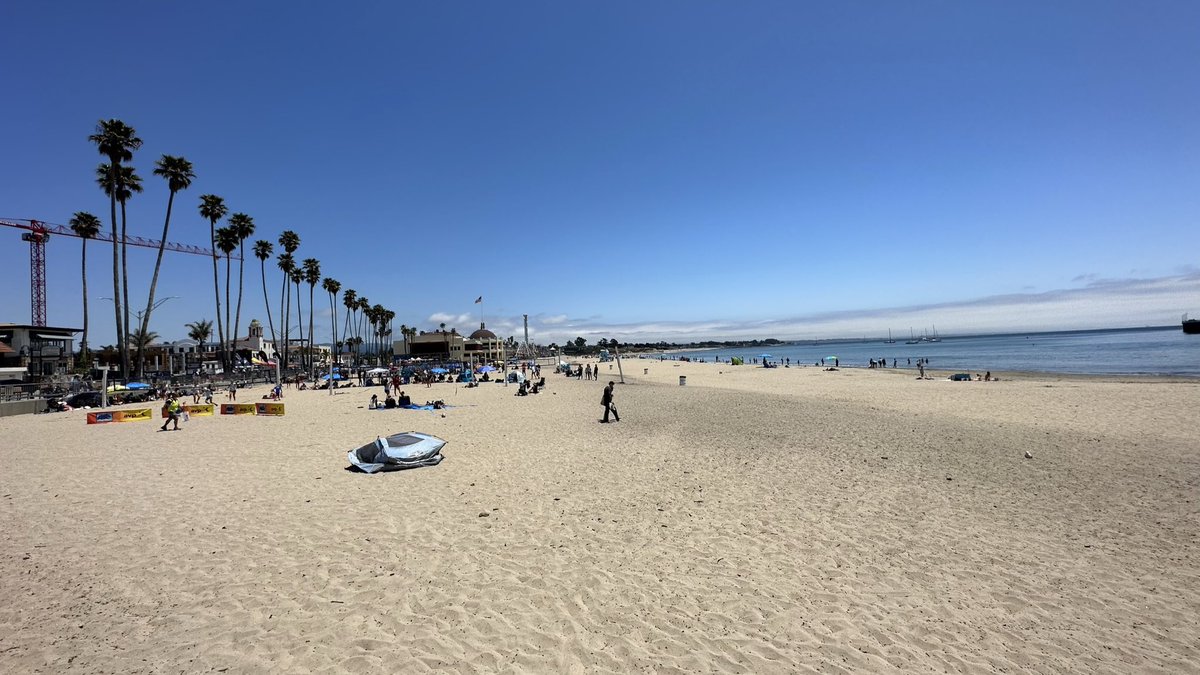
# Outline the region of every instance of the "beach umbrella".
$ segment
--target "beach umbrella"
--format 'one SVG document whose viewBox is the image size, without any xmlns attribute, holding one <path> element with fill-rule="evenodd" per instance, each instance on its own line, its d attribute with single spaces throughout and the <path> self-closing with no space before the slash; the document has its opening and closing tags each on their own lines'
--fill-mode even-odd
<svg viewBox="0 0 1200 675">
<path fill-rule="evenodd" d="M 149 384 L 138 382 L 131 382 L 126 385 L 128 389 L 135 390 L 143 390 L 151 388 Z"/>
<path fill-rule="evenodd" d="M 431 369 L 430 368 L 430 372 L 437 374 L 443 374 L 448 372 L 448 370 L 444 368 L 439 367 L 435 367 Z"/>
<path fill-rule="evenodd" d="M 826 360 L 835 360 L 839 358 L 838 356 L 834 355 L 830 356 L 825 357 Z"/>
<path fill-rule="evenodd" d="M 129 389 L 126 385 L 115 384 L 109 386 L 106 390 L 106 392 L 110 393 L 122 391 L 126 391 Z"/>
<path fill-rule="evenodd" d="M 333 376 L 333 380 L 342 380 L 345 378 L 337 372 Z M 329 375 L 325 374 L 320 377 L 320 379 L 325 380 L 329 379 Z"/>
<path fill-rule="evenodd" d="M 765 354 L 760 354 L 760 358 L 774 358 L 773 355 L 764 353 Z"/>
<path fill-rule="evenodd" d="M 367 371 L 367 374 L 378 374 L 387 373 L 389 369 L 378 367 Z"/>
<path fill-rule="evenodd" d="M 478 372 L 482 373 L 491 372 L 496 370 L 493 366 L 487 365 L 478 368 Z"/>
</svg>

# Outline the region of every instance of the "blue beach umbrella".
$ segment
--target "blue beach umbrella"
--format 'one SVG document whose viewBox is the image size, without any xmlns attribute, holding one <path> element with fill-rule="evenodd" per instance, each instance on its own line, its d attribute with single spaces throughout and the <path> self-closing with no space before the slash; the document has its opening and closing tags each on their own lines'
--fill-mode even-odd
<svg viewBox="0 0 1200 675">
<path fill-rule="evenodd" d="M 496 370 L 493 366 L 486 365 L 477 369 L 477 372 L 484 373 L 488 372 L 492 372 Z"/>
<path fill-rule="evenodd" d="M 443 374 L 448 372 L 448 370 L 444 368 L 439 367 L 435 367 L 435 368 L 430 369 L 430 372 L 437 374 Z"/>
<path fill-rule="evenodd" d="M 335 372 L 333 376 L 333 380 L 342 380 L 345 378 L 339 373 Z M 329 379 L 329 374 L 324 374 L 319 379 L 325 380 Z"/>
<path fill-rule="evenodd" d="M 760 358 L 774 358 L 773 355 L 764 353 L 760 355 Z"/>
<path fill-rule="evenodd" d="M 126 385 L 128 389 L 135 390 L 142 390 L 151 388 L 149 384 L 138 382 L 131 382 Z"/>
</svg>

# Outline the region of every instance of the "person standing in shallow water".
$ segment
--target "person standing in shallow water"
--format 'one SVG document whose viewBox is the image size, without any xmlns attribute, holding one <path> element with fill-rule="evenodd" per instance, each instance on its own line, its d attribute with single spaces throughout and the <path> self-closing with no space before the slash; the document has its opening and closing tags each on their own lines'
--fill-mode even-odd
<svg viewBox="0 0 1200 675">
<path fill-rule="evenodd" d="M 614 419 L 612 420 L 619 422 L 619 417 L 614 402 L 614 390 L 615 382 L 610 381 L 603 391 L 601 402 L 605 409 L 604 416 L 601 422 L 608 424 L 610 411 Z"/>
</svg>

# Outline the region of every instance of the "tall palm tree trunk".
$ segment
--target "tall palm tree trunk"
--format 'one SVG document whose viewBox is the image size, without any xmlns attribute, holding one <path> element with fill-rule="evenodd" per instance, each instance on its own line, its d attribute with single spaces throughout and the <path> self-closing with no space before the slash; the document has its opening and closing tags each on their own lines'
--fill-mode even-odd
<svg viewBox="0 0 1200 675">
<path fill-rule="evenodd" d="M 313 351 L 314 329 L 314 293 L 315 285 L 310 283 L 309 327 L 308 334 L 308 339 L 310 347 L 309 351 L 310 355 L 309 361 L 310 379 L 314 378 L 315 374 L 313 368 L 315 361 Z"/>
<path fill-rule="evenodd" d="M 236 350 L 236 341 L 240 325 L 240 313 L 242 305 L 243 292 L 244 270 L 245 255 L 244 254 L 244 238 L 239 246 L 240 261 L 239 262 L 239 289 L 237 306 L 233 326 L 235 345 Z"/>
<path fill-rule="evenodd" d="M 287 292 L 289 289 L 289 281 L 287 272 L 283 270 L 283 284 L 281 288 L 281 298 L 280 302 L 281 316 L 281 324 L 280 331 L 283 343 L 282 358 L 282 368 L 286 370 L 289 364 L 289 332 L 288 327 L 290 311 L 290 299 Z M 287 301 L 285 305 L 285 298 Z"/>
<path fill-rule="evenodd" d="M 216 308 L 216 317 L 218 340 L 217 354 L 223 370 L 228 370 L 225 353 L 225 334 L 221 316 L 221 308 L 218 263 L 218 249 L 215 237 L 215 220 L 210 222 L 210 239 L 212 254 L 214 293 Z"/>
<path fill-rule="evenodd" d="M 113 299 L 117 345 L 125 344 L 125 337 L 121 321 L 122 311 L 120 288 L 120 240 L 118 227 L 115 190 L 110 199 L 111 220 L 113 243 L 113 280 L 114 292 Z M 127 376 L 127 364 L 122 361 L 122 376 Z M 112 168 L 115 182 L 116 169 Z"/>
<path fill-rule="evenodd" d="M 297 327 L 300 331 L 300 337 L 303 341 L 302 297 L 300 291 L 299 281 L 295 283 L 296 293 Z M 303 349 L 300 354 L 300 363 L 301 369 L 307 369 L 307 364 L 306 355 Z M 311 350 L 311 344 L 308 349 Z"/>
<path fill-rule="evenodd" d="M 268 316 L 268 320 L 272 337 L 272 342 L 278 351 L 277 339 L 272 316 L 271 309 L 269 303 L 269 298 L 265 284 L 265 260 L 260 260 L 260 264 L 262 279 L 262 285 L 264 298 L 264 302 Z"/>
<path fill-rule="evenodd" d="M 331 338 L 332 344 L 331 348 L 332 360 L 340 362 L 338 358 L 340 350 L 337 338 L 337 322 L 335 300 L 334 294 L 330 292 L 331 320 Z"/>
<path fill-rule="evenodd" d="M 157 253 L 156 262 L 149 291 L 147 306 L 140 325 L 141 335 L 147 335 L 148 327 L 154 306 L 156 287 L 168 234 L 170 220 L 175 192 L 171 191 L 169 195 L 168 205 L 162 237 Z M 144 351 L 139 346 L 138 355 L 138 372 L 139 378 L 144 377 Z"/>
<path fill-rule="evenodd" d="M 83 302 L 83 330 L 80 355 L 80 365 L 86 364 L 90 368 L 90 359 L 88 346 L 89 330 L 88 296 L 87 283 L 87 258 L 86 254 L 87 238 L 84 238 L 82 244 L 82 280 Z"/>
<path fill-rule="evenodd" d="M 231 263 L 230 256 L 226 253 L 226 271 L 225 298 L 226 326 L 230 327 L 230 295 Z M 230 367 L 226 369 L 226 374 L 231 376 L 232 367 L 236 361 L 233 358 L 233 353 L 236 349 L 236 335 L 231 333 L 227 335 L 226 356 L 226 360 Z"/>
<path fill-rule="evenodd" d="M 128 289 L 127 258 L 127 245 L 126 241 L 127 231 L 126 201 L 121 200 L 121 265 L 123 308 L 123 329 L 126 339 L 121 343 L 123 364 L 125 371 L 125 377 L 129 378 L 130 354 L 128 339 L 130 334 L 129 325 L 130 307 Z"/>
</svg>

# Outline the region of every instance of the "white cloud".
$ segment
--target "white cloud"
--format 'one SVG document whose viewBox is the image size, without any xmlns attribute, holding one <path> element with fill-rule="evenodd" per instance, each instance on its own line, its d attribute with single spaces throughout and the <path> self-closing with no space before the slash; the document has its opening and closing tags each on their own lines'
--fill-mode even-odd
<svg viewBox="0 0 1200 675">
<path fill-rule="evenodd" d="M 453 314 L 438 312 L 429 316 L 427 320 L 436 326 L 444 322 L 448 327 L 456 327 L 460 324 L 466 324 L 471 320 L 472 315 L 466 313 L 460 314 Z"/>
<path fill-rule="evenodd" d="M 610 323 L 595 319 L 571 320 L 562 315 L 530 319 L 530 335 L 537 343 L 564 342 L 580 336 L 592 343 L 601 338 L 615 338 L 624 342 L 686 342 L 704 339 L 815 339 L 864 336 L 881 337 L 891 328 L 895 338 L 905 338 L 910 327 L 918 333 L 934 327 L 943 335 L 959 334 L 1168 325 L 1174 322 L 1187 310 L 1200 315 L 1200 272 L 1152 279 L 1099 279 L 1086 274 L 1087 285 L 1082 288 L 993 296 L 972 301 L 880 309 L 864 309 L 738 322 L 719 319 L 686 322 Z"/>
</svg>

